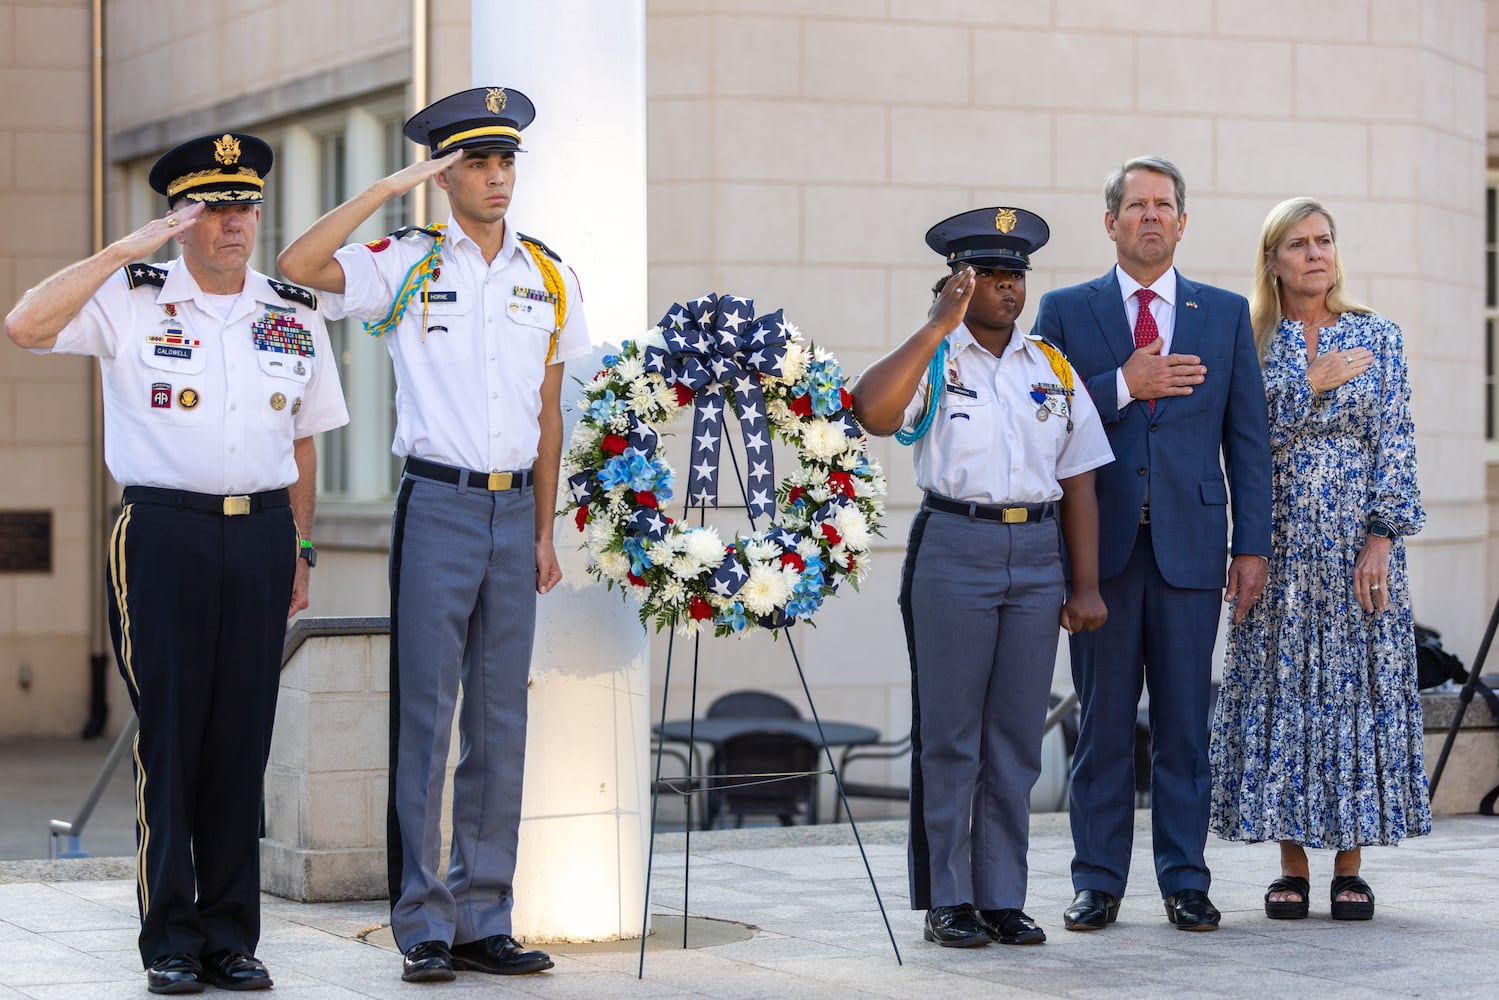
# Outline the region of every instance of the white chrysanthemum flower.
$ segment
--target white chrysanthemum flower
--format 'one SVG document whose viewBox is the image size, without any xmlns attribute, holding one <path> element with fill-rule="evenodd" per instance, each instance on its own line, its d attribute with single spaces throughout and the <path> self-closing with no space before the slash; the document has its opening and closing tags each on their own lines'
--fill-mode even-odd
<svg viewBox="0 0 1499 1000">
<path fill-rule="evenodd" d="M 603 574 L 610 578 L 622 580 L 627 576 L 630 570 L 630 561 L 622 552 L 614 551 L 603 551 L 596 554 L 596 563 Z"/>
<path fill-rule="evenodd" d="M 790 427 L 797 419 L 787 403 L 778 399 L 766 399 L 766 412 L 770 423 L 782 427 Z"/>
<path fill-rule="evenodd" d="M 637 414 L 649 413 L 656 405 L 656 397 L 655 390 L 646 382 L 642 380 L 631 384 L 627 396 L 628 406 Z"/>
<path fill-rule="evenodd" d="M 796 547 L 797 553 L 804 559 L 808 559 L 820 554 L 820 546 L 815 540 L 804 536 L 798 543 Z"/>
<path fill-rule="evenodd" d="M 701 566 L 715 568 L 722 563 L 725 553 L 724 545 L 715 527 L 714 526 L 695 527 L 685 533 L 685 554 Z"/>
<path fill-rule="evenodd" d="M 673 386 L 661 381 L 653 387 L 652 396 L 655 405 L 663 418 L 673 416 L 680 408 L 678 404 L 676 392 Z"/>
<path fill-rule="evenodd" d="M 647 547 L 646 554 L 653 565 L 666 565 L 673 559 L 674 553 L 670 545 L 664 541 L 656 541 Z"/>
<path fill-rule="evenodd" d="M 829 461 L 844 451 L 848 439 L 841 428 L 820 417 L 806 422 L 802 426 L 802 449 L 806 455 L 818 461 L 825 462 Z"/>
<path fill-rule="evenodd" d="M 685 600 L 687 595 L 685 586 L 680 580 L 672 579 L 666 582 L 659 590 L 657 595 L 662 602 L 669 606 L 676 606 L 682 604 Z"/>
<path fill-rule="evenodd" d="M 665 347 L 664 335 L 661 327 L 657 326 L 652 328 L 633 340 L 642 354 L 647 347 Z"/>
<path fill-rule="evenodd" d="M 825 483 L 821 485 L 812 486 L 807 489 L 807 495 L 816 506 L 820 506 L 824 503 L 833 495 L 833 491 L 828 488 Z"/>
<path fill-rule="evenodd" d="M 789 383 L 796 383 L 805 372 L 809 359 L 805 348 L 799 343 L 791 342 L 786 345 L 786 354 L 782 365 L 783 371 L 783 378 Z"/>
<path fill-rule="evenodd" d="M 847 545 L 841 541 L 838 544 L 831 547 L 828 554 L 828 559 L 831 564 L 840 568 L 846 568 L 849 555 L 849 551 Z"/>
<path fill-rule="evenodd" d="M 766 615 L 785 603 L 791 591 L 784 574 L 777 568 L 767 564 L 755 564 L 750 571 L 749 578 L 736 596 L 743 603 L 746 610 L 755 615 Z"/>
<path fill-rule="evenodd" d="M 869 547 L 870 535 L 866 520 L 862 512 L 853 506 L 842 506 L 836 511 L 833 521 L 847 547 L 854 550 L 863 550 Z"/>
<path fill-rule="evenodd" d="M 686 637 L 694 637 L 705 624 L 711 627 L 711 622 L 703 622 L 693 618 L 688 614 L 684 614 L 678 620 L 675 629 L 678 635 Z"/>
<path fill-rule="evenodd" d="M 627 384 L 631 383 L 643 376 L 645 372 L 643 360 L 638 356 L 633 357 L 620 357 L 615 367 L 618 377 Z"/>
<path fill-rule="evenodd" d="M 763 563 L 779 557 L 781 549 L 776 543 L 765 540 L 756 540 L 748 543 L 743 550 L 746 557 L 751 563 Z"/>
</svg>

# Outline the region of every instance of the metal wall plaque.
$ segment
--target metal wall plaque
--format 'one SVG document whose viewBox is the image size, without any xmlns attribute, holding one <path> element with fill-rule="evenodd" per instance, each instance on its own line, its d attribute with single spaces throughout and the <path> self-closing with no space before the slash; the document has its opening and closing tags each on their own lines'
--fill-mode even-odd
<svg viewBox="0 0 1499 1000">
<path fill-rule="evenodd" d="M 50 573 L 52 569 L 52 511 L 0 511 L 0 572 L 33 572 Z"/>
</svg>

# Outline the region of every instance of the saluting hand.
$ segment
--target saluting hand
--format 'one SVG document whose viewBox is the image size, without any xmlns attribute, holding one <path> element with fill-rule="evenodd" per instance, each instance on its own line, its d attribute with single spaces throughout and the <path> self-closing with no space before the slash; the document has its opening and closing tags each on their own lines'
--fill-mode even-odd
<svg viewBox="0 0 1499 1000">
<path fill-rule="evenodd" d="M 1186 396 L 1193 392 L 1192 386 L 1203 383 L 1207 369 L 1198 356 L 1183 354 L 1162 354 L 1164 340 L 1158 338 L 1146 346 L 1135 350 L 1123 368 L 1124 378 L 1131 397 L 1137 400 L 1148 400 L 1174 396 Z"/>
<path fill-rule="evenodd" d="M 972 267 L 964 267 L 949 278 L 929 311 L 929 322 L 944 330 L 944 335 L 955 329 L 964 319 L 968 306 L 972 299 L 977 279 Z"/>
<path fill-rule="evenodd" d="M 154 219 L 135 231 L 120 239 L 115 245 L 120 250 L 128 251 L 132 259 L 150 257 L 170 239 L 193 227 L 205 209 L 205 203 L 195 202 L 181 209 L 172 211 L 162 218 Z"/>
<path fill-rule="evenodd" d="M 401 195 L 413 189 L 459 161 L 461 157 L 461 150 L 454 150 L 435 157 L 410 164 L 387 177 L 385 182 L 393 188 L 388 195 L 392 197 Z"/>
</svg>

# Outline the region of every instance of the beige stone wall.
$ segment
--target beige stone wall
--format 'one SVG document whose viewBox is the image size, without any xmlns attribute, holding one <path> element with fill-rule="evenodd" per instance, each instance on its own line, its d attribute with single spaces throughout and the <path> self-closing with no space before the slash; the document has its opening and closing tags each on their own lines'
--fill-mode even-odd
<svg viewBox="0 0 1499 1000">
<path fill-rule="evenodd" d="M 1187 174 L 1189 226 L 1176 261 L 1186 275 L 1246 292 L 1259 226 L 1273 204 L 1297 193 L 1321 196 L 1338 216 L 1343 254 L 1357 295 L 1404 326 L 1429 527 L 1412 546 L 1416 611 L 1458 650 L 1475 649 L 1489 607 L 1481 545 L 1487 535 L 1482 428 L 1481 254 L 1485 98 L 1499 88 L 1484 76 L 1486 0 L 1267 0 L 1254 4 L 1097 0 L 994 5 L 930 0 L 656 0 L 648 4 L 651 310 L 710 289 L 754 296 L 762 308 L 779 308 L 857 372 L 923 321 L 930 283 L 943 269 L 921 240 L 928 225 L 957 210 L 997 203 L 1033 208 L 1050 221 L 1053 241 L 1034 259 L 1027 322 L 1044 290 L 1100 275 L 1114 260 L 1102 227 L 1101 181 L 1124 157 L 1153 151 L 1175 160 Z M 886 543 L 865 593 L 830 602 L 815 631 L 798 629 L 799 653 L 824 710 L 905 732 L 908 673 L 895 595 L 913 491 L 907 450 L 886 442 L 878 447 L 893 487 Z M 702 681 L 708 694 L 740 686 L 768 686 L 801 696 L 787 653 L 768 643 L 715 643 Z M 679 648 L 672 684 L 674 700 L 685 660 Z"/>
<path fill-rule="evenodd" d="M 52 573 L 0 573 L 0 736 L 75 733 L 82 728 L 88 713 L 90 511 L 88 506 L 93 362 L 81 358 L 31 356 L 4 342 L 0 356 L 0 510 L 51 510 L 53 517 Z M 0 1 L 0 170 L 0 302 L 7 311 L 26 289 L 56 269 L 91 252 L 90 140 L 90 6 L 87 0 Z M 29 688 L 21 684 L 23 670 L 31 676 Z"/>
</svg>

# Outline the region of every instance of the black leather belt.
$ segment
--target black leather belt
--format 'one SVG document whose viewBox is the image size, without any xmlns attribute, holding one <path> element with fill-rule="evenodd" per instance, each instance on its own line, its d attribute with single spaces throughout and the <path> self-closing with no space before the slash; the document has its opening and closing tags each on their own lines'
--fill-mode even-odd
<svg viewBox="0 0 1499 1000">
<path fill-rule="evenodd" d="M 289 506 L 289 493 L 285 488 L 250 494 L 224 496 L 145 486 L 131 486 L 124 489 L 122 501 L 126 504 L 140 503 L 169 506 L 205 513 L 220 514 L 224 516 L 241 516 L 261 511 Z"/>
<path fill-rule="evenodd" d="M 1052 501 L 1042 503 L 994 505 L 957 501 L 928 493 L 924 500 L 924 506 L 930 509 L 957 515 L 1006 523 L 1019 523 L 1038 522 L 1054 516 L 1056 511 L 1056 503 Z"/>
<path fill-rule="evenodd" d="M 426 461 L 414 458 L 406 458 L 405 473 L 454 485 L 465 485 L 470 488 L 497 491 L 523 488 L 531 484 L 533 479 L 531 470 L 484 473 Z"/>
</svg>

